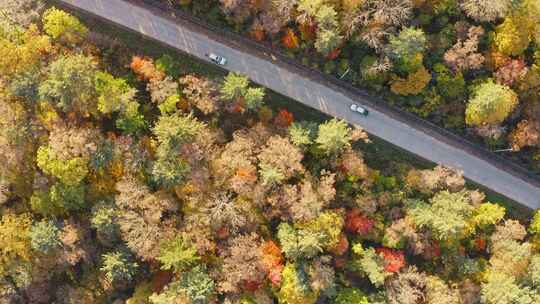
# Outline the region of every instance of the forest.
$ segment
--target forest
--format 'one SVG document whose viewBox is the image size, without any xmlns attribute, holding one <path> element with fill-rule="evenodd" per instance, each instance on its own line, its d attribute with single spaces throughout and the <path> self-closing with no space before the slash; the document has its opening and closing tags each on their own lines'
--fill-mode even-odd
<svg viewBox="0 0 540 304">
<path fill-rule="evenodd" d="M 538 91 L 540 86 L 540 54 L 538 46 L 540 39 L 540 1 L 536 0 L 196 0 L 157 0 L 186 11 L 219 27 L 225 27 L 279 50 L 304 65 L 338 77 L 383 98 L 389 103 L 411 112 L 472 141 L 493 150 L 505 150 L 505 156 L 535 172 L 540 172 L 540 111 Z"/>
<path fill-rule="evenodd" d="M 151 56 L 135 51 L 66 11 L 31 0 L 0 1 L 0 304 L 274 304 L 540 304 L 540 212 L 518 215 L 510 212 L 505 202 L 494 199 L 468 184 L 460 172 L 440 166 L 424 169 L 407 162 L 387 162 L 382 149 L 374 156 L 369 147 L 374 144 L 362 128 L 334 118 L 319 122 L 306 119 L 286 107 L 274 107 L 276 95 L 239 74 L 211 77 L 182 68 L 174 55 Z"/>
</svg>

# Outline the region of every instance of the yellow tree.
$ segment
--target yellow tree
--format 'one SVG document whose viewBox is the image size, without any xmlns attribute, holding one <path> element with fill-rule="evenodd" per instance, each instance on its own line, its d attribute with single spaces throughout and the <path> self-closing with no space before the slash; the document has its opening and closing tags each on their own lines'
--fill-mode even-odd
<svg viewBox="0 0 540 304">
<path fill-rule="evenodd" d="M 505 55 L 512 56 L 516 56 L 522 54 L 528 46 L 531 40 L 531 36 L 533 28 L 528 18 L 522 15 L 514 15 L 516 16 L 507 17 L 503 23 L 496 28 L 496 32 L 494 42 L 500 52 Z"/>
<path fill-rule="evenodd" d="M 3 275 L 13 263 L 30 261 L 30 244 L 29 231 L 31 224 L 31 217 L 27 214 L 16 215 L 10 214 L 2 216 L 0 223 L 0 242 L 2 245 L 0 248 L 0 275 Z"/>
<path fill-rule="evenodd" d="M 485 124 L 494 124 L 501 123 L 514 109 L 519 103 L 517 94 L 513 90 L 506 86 L 495 83 L 492 81 L 488 81 L 478 86 L 474 92 L 472 98 L 470 99 L 466 109 L 466 124 L 474 126 L 479 126 Z"/>
<path fill-rule="evenodd" d="M 32 25 L 28 29 L 18 34 L 12 34 L 18 31 L 11 31 L 9 35 L 3 35 L 2 31 L 0 31 L 0 74 L 3 77 L 8 77 L 14 74 L 28 71 L 32 68 L 39 66 L 39 63 L 43 55 L 50 51 L 51 45 L 49 37 L 40 34 L 36 26 Z"/>
<path fill-rule="evenodd" d="M 46 33 L 53 38 L 65 43 L 74 44 L 81 42 L 88 33 L 88 29 L 75 17 L 61 10 L 52 7 L 43 13 L 43 27 Z"/>
<path fill-rule="evenodd" d="M 428 70 L 422 67 L 415 72 L 410 74 L 409 74 L 407 78 L 396 78 L 391 84 L 391 91 L 396 94 L 403 95 L 419 95 L 431 80 L 431 75 Z"/>
<path fill-rule="evenodd" d="M 540 27 L 540 18 L 538 15 L 540 5 L 537 0 L 523 0 L 518 8 L 513 10 L 511 15 L 507 16 L 502 24 L 496 27 L 494 42 L 500 52 L 509 56 L 516 56 L 521 54 L 526 50 L 534 36 L 539 37 L 538 35 Z"/>
</svg>

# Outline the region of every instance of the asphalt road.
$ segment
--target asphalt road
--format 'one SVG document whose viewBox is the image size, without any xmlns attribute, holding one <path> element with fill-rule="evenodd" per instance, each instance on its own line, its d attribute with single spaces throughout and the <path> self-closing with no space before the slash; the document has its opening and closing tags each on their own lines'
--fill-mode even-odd
<svg viewBox="0 0 540 304">
<path fill-rule="evenodd" d="M 160 14 L 121 0 L 58 0 L 65 3 L 136 31 L 206 61 L 205 54 L 212 52 L 228 58 L 226 69 L 244 74 L 257 83 L 321 111 L 360 126 L 368 132 L 428 160 L 463 171 L 465 177 L 474 182 L 488 188 L 532 209 L 540 209 L 540 188 L 532 184 L 498 168 L 484 160 L 439 140 L 434 137 L 374 109 L 370 109 L 370 115 L 366 117 L 350 111 L 349 107 L 353 103 L 363 104 L 361 97 L 353 99 L 340 92 L 279 65 L 274 64 L 271 59 L 253 55 L 239 47 L 231 47 L 214 39 L 207 33 L 183 25 Z"/>
</svg>

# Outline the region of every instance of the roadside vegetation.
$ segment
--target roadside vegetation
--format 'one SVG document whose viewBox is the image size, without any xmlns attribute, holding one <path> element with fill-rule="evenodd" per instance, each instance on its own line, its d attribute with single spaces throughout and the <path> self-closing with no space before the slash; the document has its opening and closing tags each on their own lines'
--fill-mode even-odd
<svg viewBox="0 0 540 304">
<path fill-rule="evenodd" d="M 540 171 L 540 124 L 538 87 L 540 76 L 538 42 L 540 31 L 540 3 L 535 0 L 269 0 L 260 1 L 241 0 L 160 0 L 175 7 L 180 8 L 221 27 L 225 27 L 278 49 L 305 65 L 339 77 L 382 96 L 387 101 L 494 150 L 505 150 L 508 157 L 534 171 Z"/>
<path fill-rule="evenodd" d="M 171 55 L 135 53 L 111 37 L 97 32 L 72 15 L 55 7 L 44 9 L 38 2 L 23 0 L 0 3 L 0 255 L 0 303 L 119 303 L 134 304 L 219 303 L 242 304 L 386 303 L 390 304 L 439 303 L 531 304 L 540 302 L 540 213 L 520 221 L 513 219 L 499 201 L 491 201 L 481 192 L 466 186 L 462 174 L 443 167 L 424 169 L 390 157 L 374 146 L 363 129 L 336 119 L 310 121 L 274 104 L 275 96 L 240 74 L 202 76 Z"/>
</svg>

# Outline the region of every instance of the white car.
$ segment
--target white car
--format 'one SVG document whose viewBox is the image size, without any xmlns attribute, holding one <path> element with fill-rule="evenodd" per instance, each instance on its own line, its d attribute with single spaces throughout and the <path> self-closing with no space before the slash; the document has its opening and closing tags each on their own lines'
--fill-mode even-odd
<svg viewBox="0 0 540 304">
<path fill-rule="evenodd" d="M 207 57 L 213 62 L 219 65 L 225 65 L 227 63 L 227 59 L 221 56 L 217 55 L 213 53 L 209 53 L 211 54 L 206 54 Z"/>
<path fill-rule="evenodd" d="M 356 104 L 352 104 L 350 107 L 351 111 L 359 113 L 365 116 L 367 116 L 369 113 L 370 112 L 366 109 Z"/>
</svg>

